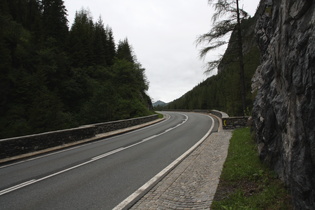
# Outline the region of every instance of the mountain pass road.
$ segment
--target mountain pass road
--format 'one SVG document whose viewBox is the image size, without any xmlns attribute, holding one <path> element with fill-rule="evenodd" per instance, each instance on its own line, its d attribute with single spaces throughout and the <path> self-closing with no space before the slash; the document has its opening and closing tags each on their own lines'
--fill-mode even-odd
<svg viewBox="0 0 315 210">
<path fill-rule="evenodd" d="M 166 116 L 165 120 L 153 125 L 127 133 L 47 154 L 0 166 L 0 209 L 21 209 L 25 210 L 30 209 L 68 209 L 112 209 L 133 193 L 189 149 L 212 130 L 217 129 L 216 120 L 208 115 L 196 113 L 162 112 Z"/>
</svg>

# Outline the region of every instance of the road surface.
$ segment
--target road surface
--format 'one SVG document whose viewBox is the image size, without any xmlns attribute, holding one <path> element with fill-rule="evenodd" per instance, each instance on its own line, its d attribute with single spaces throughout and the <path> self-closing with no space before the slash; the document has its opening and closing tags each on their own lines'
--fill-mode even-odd
<svg viewBox="0 0 315 210">
<path fill-rule="evenodd" d="M 68 209 L 112 209 L 184 153 L 208 133 L 214 121 L 210 116 L 196 113 L 165 112 L 166 120 L 152 126 L 113 137 L 74 147 L 7 165 L 0 166 L 0 209 Z"/>
</svg>

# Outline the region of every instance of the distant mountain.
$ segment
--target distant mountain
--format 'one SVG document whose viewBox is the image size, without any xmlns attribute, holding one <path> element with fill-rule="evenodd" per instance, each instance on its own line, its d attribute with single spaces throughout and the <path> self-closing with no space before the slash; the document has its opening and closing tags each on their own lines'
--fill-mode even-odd
<svg viewBox="0 0 315 210">
<path fill-rule="evenodd" d="M 159 100 L 153 103 L 153 107 L 160 106 L 165 106 L 168 104 L 162 101 Z"/>
</svg>

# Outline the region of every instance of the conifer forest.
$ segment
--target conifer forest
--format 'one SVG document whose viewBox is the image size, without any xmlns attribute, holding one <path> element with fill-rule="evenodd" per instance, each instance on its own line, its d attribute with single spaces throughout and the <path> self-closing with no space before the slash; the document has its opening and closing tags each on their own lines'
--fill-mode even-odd
<svg viewBox="0 0 315 210">
<path fill-rule="evenodd" d="M 63 0 L 0 0 L 0 117 L 0 138 L 4 138 L 73 127 L 88 124 L 142 116 L 151 114 L 151 99 L 146 93 L 149 84 L 145 76 L 145 70 L 138 61 L 127 38 L 115 44 L 114 33 L 110 27 L 106 25 L 100 17 L 95 23 L 87 10 L 77 11 L 73 23 L 70 27 Z"/>
</svg>

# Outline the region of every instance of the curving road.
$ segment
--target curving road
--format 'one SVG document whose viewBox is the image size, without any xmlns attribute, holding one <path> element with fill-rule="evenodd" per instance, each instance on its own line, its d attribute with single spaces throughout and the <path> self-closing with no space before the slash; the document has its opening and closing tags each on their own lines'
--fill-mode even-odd
<svg viewBox="0 0 315 210">
<path fill-rule="evenodd" d="M 71 148 L 4 166 L 0 166 L 0 209 L 76 209 L 112 209 L 184 153 L 207 134 L 212 126 L 214 119 L 206 115 L 194 113 L 163 112 L 168 118 L 158 124 L 124 134 Z"/>
</svg>

